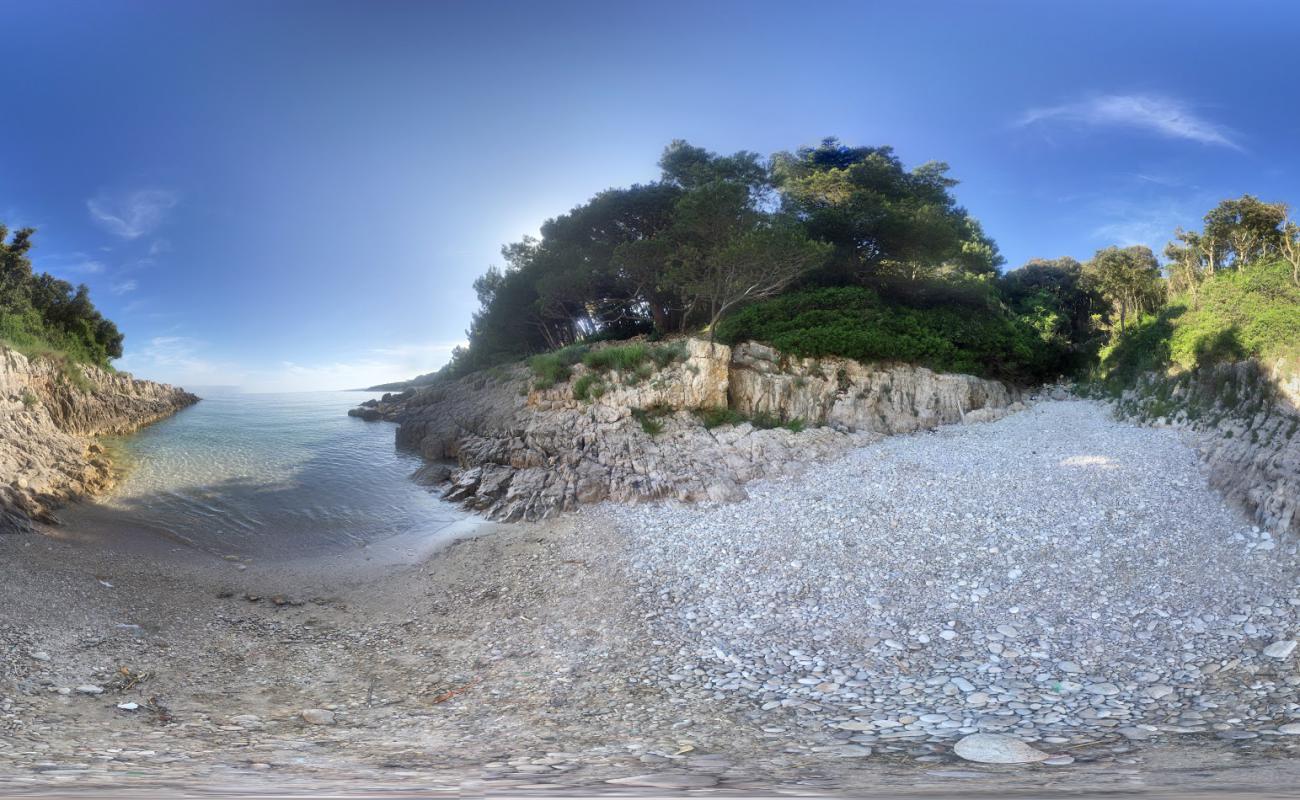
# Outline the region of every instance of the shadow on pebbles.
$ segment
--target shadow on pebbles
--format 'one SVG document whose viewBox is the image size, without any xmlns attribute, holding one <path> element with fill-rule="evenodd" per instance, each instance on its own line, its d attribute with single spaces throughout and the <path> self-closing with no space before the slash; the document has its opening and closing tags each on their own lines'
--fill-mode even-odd
<svg viewBox="0 0 1300 800">
<path fill-rule="evenodd" d="M 153 554 L 61 542 L 57 531 L 0 539 L 0 792 L 83 792 L 139 797 L 198 788 L 211 793 L 456 791 L 476 793 L 733 794 L 1010 794 L 1043 790 L 1191 796 L 1225 786 L 1268 793 L 1296 786 L 1300 714 L 1295 640 L 1300 609 L 1295 545 L 1259 531 L 1208 489 L 1190 440 L 1177 432 L 1119 424 L 1092 402 L 1044 402 L 998 422 L 885 439 L 789 478 L 751 483 L 748 500 L 728 506 L 602 505 L 547 523 L 485 527 L 414 565 L 359 572 L 353 563 L 238 562 L 163 547 Z"/>
</svg>

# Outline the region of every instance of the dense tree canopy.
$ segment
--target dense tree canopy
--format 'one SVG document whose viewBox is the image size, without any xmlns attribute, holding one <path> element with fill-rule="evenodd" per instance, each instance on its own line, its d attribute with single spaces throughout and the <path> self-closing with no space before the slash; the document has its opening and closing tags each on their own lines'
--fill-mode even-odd
<svg viewBox="0 0 1300 800">
<path fill-rule="evenodd" d="M 818 146 L 765 158 L 747 150 L 724 156 L 679 140 L 667 145 L 660 160 L 661 177 L 657 182 L 607 190 L 542 226 L 540 239 L 528 239 L 503 247 L 504 267 L 493 267 L 474 284 L 481 304 L 469 330 L 470 347 L 455 354 L 451 372 L 459 373 L 586 339 L 713 328 L 723 316 L 746 304 L 803 284 L 877 286 L 888 280 L 922 281 L 945 275 L 990 276 L 1001 261 L 996 246 L 953 198 L 946 165 L 932 162 L 908 171 L 889 148 L 850 148 L 828 138 Z"/>
<path fill-rule="evenodd" d="M 1300 227 L 1287 219 L 1287 207 L 1248 195 L 1223 201 L 1205 215 L 1203 231 L 1176 231 L 1161 263 L 1146 246 L 1106 247 L 1083 264 L 1072 258 L 1036 259 L 1001 275 L 998 247 L 955 199 L 946 163 L 929 162 L 908 170 L 889 147 L 849 147 L 830 137 L 816 145 L 764 158 L 747 150 L 724 156 L 679 140 L 664 148 L 657 182 L 607 190 L 541 226 L 541 235 L 503 247 L 504 266 L 492 268 L 475 282 L 481 307 L 472 319 L 469 348 L 458 351 L 444 375 L 458 374 L 585 340 L 705 330 L 730 342 L 752 335 L 801 354 L 911 360 L 1025 382 L 1090 372 L 1098 363 L 1099 353 L 1159 312 L 1169 298 L 1198 299 L 1201 286 L 1218 272 L 1236 273 L 1257 263 L 1284 263 L 1300 288 Z"/>
<path fill-rule="evenodd" d="M 836 252 L 830 267 L 832 278 L 841 283 L 851 277 L 864 278 L 883 270 L 901 271 L 912 277 L 944 268 L 974 274 L 991 274 L 1003 262 L 993 241 L 985 236 L 978 222 L 956 203 L 950 190 L 958 183 L 947 176 L 948 164 L 931 161 L 908 172 L 890 147 L 846 147 L 831 137 L 815 147 L 775 155 L 772 162 L 773 181 L 780 189 L 783 209 L 804 222 L 811 237 L 832 244 Z"/>
<path fill-rule="evenodd" d="M 1003 275 L 999 282 L 1003 295 L 1015 314 L 1033 326 L 1045 340 L 1051 342 L 1065 353 L 1064 359 L 1068 365 L 1063 371 L 1079 371 L 1092 362 L 1104 339 L 1099 323 L 1108 313 L 1109 307 L 1095 284 L 1085 273 L 1083 265 L 1074 258 L 1063 257 L 1056 259 L 1035 259 Z"/>
<path fill-rule="evenodd" d="M 1164 298 L 1164 290 L 1159 263 L 1150 248 L 1138 245 L 1123 248 L 1109 247 L 1099 251 L 1083 268 L 1098 293 L 1109 302 L 1114 313 L 1118 318 L 1120 332 L 1124 331 L 1130 317 L 1157 309 Z"/>
<path fill-rule="evenodd" d="M 121 357 L 123 337 L 114 324 L 103 317 L 90 300 L 86 285 L 75 286 L 44 273 L 35 273 L 28 255 L 32 244 L 33 229 L 23 228 L 10 235 L 7 227 L 0 223 L 0 340 L 27 352 L 57 351 L 77 361 L 108 366 L 110 359 Z"/>
</svg>

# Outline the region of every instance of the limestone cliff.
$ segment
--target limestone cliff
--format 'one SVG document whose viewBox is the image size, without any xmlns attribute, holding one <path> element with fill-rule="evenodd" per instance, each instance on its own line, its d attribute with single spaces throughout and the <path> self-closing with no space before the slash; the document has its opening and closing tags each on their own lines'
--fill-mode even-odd
<svg viewBox="0 0 1300 800">
<path fill-rule="evenodd" d="M 934 373 L 928 369 L 901 364 L 864 365 L 852 360 L 835 358 L 807 359 L 785 357 L 770 347 L 752 342 L 736 346 L 731 362 L 729 393 L 732 407 L 745 415 L 770 414 L 849 431 L 872 431 L 888 434 L 906 433 L 943 424 L 983 421 L 1000 415 L 1014 402 L 1013 393 L 1004 384 L 967 375 Z"/>
<path fill-rule="evenodd" d="M 108 461 L 94 436 L 126 434 L 196 402 L 198 398 L 182 390 L 93 367 L 78 367 L 83 380 L 72 380 L 60 364 L 44 359 L 32 359 L 0 346 L 0 531 L 24 528 L 28 519 L 52 521 L 52 509 L 72 498 L 101 491 L 112 485 L 113 475 Z"/>
<path fill-rule="evenodd" d="M 682 357 L 648 375 L 610 373 L 601 377 L 605 393 L 585 401 L 574 397 L 574 386 L 588 371 L 579 364 L 571 380 L 540 392 L 534 389 L 522 364 L 402 393 L 351 411 L 357 417 L 397 421 L 397 445 L 416 451 L 431 462 L 416 478 L 445 487 L 445 496 L 501 520 L 537 519 L 605 498 L 628 502 L 670 497 L 687 501 L 743 499 L 745 483 L 756 478 L 790 473 L 880 435 L 914 431 L 942 424 L 995 419 L 1016 406 L 1016 393 L 998 382 L 903 365 L 867 366 L 839 359 L 793 359 L 755 343 L 729 347 L 691 338 L 683 343 Z M 695 412 L 726 407 L 742 416 L 797 423 L 784 427 L 761 427 L 747 421 L 708 429 Z"/>
<path fill-rule="evenodd" d="M 1210 483 L 1246 508 L 1262 526 L 1277 533 L 1300 533 L 1300 376 L 1283 361 L 1267 364 L 1252 360 L 1211 366 L 1175 375 L 1148 375 L 1135 387 L 1125 392 L 1116 404 L 1118 414 L 1157 424 L 1188 428 L 1199 433 L 1198 449 L 1207 466 Z"/>
</svg>

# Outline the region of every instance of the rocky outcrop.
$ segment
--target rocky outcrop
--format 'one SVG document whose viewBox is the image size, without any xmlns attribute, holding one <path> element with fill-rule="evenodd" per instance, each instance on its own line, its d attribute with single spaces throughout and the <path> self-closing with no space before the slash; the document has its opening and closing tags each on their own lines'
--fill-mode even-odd
<svg viewBox="0 0 1300 800">
<path fill-rule="evenodd" d="M 845 431 L 873 431 L 888 434 L 905 433 L 946 424 L 983 421 L 1001 416 L 1014 401 L 1013 393 L 1001 383 L 967 375 L 935 373 L 925 368 L 906 365 L 865 365 L 852 360 L 835 358 L 803 359 L 782 356 L 777 350 L 757 343 L 746 343 L 736 346 L 731 363 L 729 396 L 731 407 L 746 415 L 772 414 L 782 419 L 800 419 L 812 425 L 827 425 Z"/>
<path fill-rule="evenodd" d="M 11 350 L 0 347 L 0 531 L 25 528 L 28 520 L 53 521 L 52 509 L 72 498 L 102 491 L 113 485 L 112 469 L 103 449 L 92 437 L 126 434 L 196 402 L 198 398 L 180 389 L 93 367 L 68 367 L 47 359 L 31 359 Z"/>
<path fill-rule="evenodd" d="M 899 365 L 871 367 L 839 359 L 790 359 L 759 345 L 726 346 L 688 338 L 675 361 L 648 373 L 600 374 L 601 394 L 582 400 L 573 396 L 576 384 L 595 378 L 580 364 L 569 381 L 544 390 L 533 390 L 527 369 L 520 365 L 385 397 L 348 412 L 362 418 L 398 421 L 397 443 L 432 462 L 415 476 L 423 483 L 443 486 L 446 497 L 500 520 L 537 519 L 603 499 L 631 502 L 667 498 L 689 501 L 730 501 L 745 498 L 744 484 L 753 479 L 794 473 L 880 435 L 930 428 L 940 424 L 993 419 L 1016 408 L 1016 394 L 998 382 Z M 706 428 L 701 411 L 731 409 L 729 424 Z"/>
<path fill-rule="evenodd" d="M 1262 527 L 1277 533 L 1290 532 L 1300 534 L 1300 377 L 1282 360 L 1269 365 L 1253 360 L 1206 367 L 1175 375 L 1148 375 L 1120 397 L 1115 408 L 1120 415 L 1155 424 L 1188 428 L 1199 433 L 1198 450 L 1206 463 L 1211 484 L 1244 507 Z"/>
</svg>

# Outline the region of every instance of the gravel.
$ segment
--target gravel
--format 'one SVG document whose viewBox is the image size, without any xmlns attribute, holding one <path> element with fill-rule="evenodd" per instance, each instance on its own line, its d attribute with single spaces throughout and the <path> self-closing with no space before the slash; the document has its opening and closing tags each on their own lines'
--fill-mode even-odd
<svg viewBox="0 0 1300 800">
<path fill-rule="evenodd" d="M 648 667 L 641 678 L 682 696 L 744 698 L 777 724 L 791 713 L 824 726 L 856 746 L 892 739 L 950 740 L 978 732 L 1063 741 L 1120 730 L 1129 739 L 1189 733 L 1269 730 L 1300 716 L 1297 663 L 1292 654 L 1300 609 L 1296 545 L 1261 532 L 1210 488 L 1187 434 L 1118 422 L 1097 402 L 1043 402 L 1001 421 L 883 440 L 792 479 L 750 483 L 748 500 L 726 506 L 604 506 L 587 514 L 606 517 L 631 541 L 630 575 L 658 635 L 675 647 L 677 656 Z"/>
<path fill-rule="evenodd" d="M 752 500 L 732 506 L 605 506 L 541 523 L 488 527 L 406 567 L 371 566 L 370 556 L 304 564 L 236 563 L 165 548 L 143 552 L 47 537 L 0 538 L 0 793 L 73 785 L 238 787 L 265 793 L 277 786 L 428 787 L 479 794 L 581 788 L 584 792 L 721 791 L 743 794 L 902 793 L 922 784 L 955 795 L 1048 785 L 1055 791 L 1258 784 L 1291 788 L 1300 780 L 1299 656 L 1265 657 L 1264 647 L 1297 639 L 1294 544 L 1258 535 L 1208 491 L 1186 444 L 1171 432 L 1119 426 L 1093 405 L 1058 401 L 995 423 L 884 441 L 780 483 L 750 484 Z M 954 745 L 977 732 L 1029 743 L 1047 759 L 1012 768 L 962 761 Z M 303 710 L 334 721 L 312 725 Z"/>
</svg>

